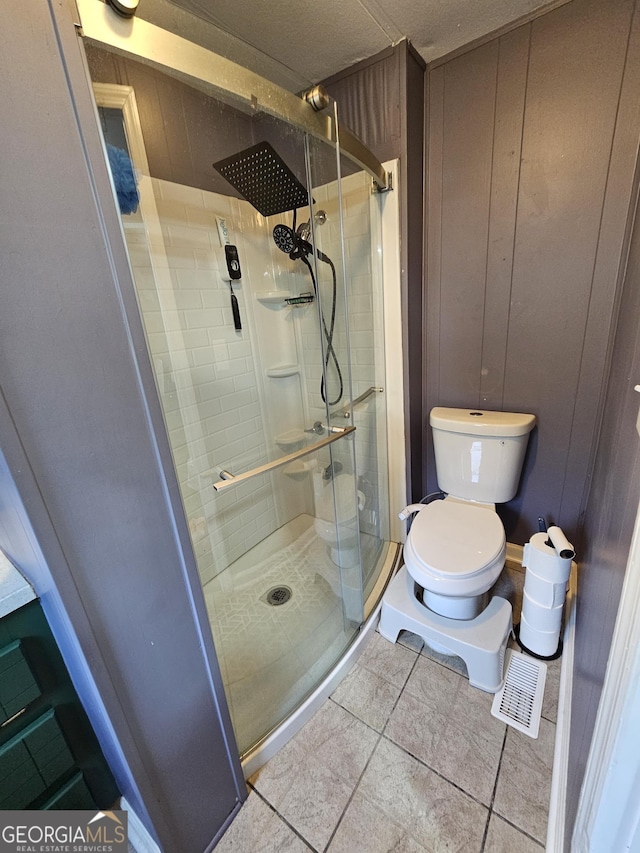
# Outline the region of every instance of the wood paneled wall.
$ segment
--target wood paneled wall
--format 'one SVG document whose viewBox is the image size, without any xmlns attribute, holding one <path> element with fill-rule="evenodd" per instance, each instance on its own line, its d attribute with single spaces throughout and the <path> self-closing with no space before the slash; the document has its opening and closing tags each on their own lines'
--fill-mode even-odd
<svg viewBox="0 0 640 853">
<path fill-rule="evenodd" d="M 424 394 L 427 491 L 437 489 L 427 412 L 437 405 L 533 412 L 539 420 L 530 442 L 519 495 L 500 510 L 510 542 L 525 543 L 537 528 L 537 518 L 543 514 L 575 538 L 579 533 L 601 416 L 638 137 L 638 124 L 626 120 L 635 97 L 629 84 L 627 55 L 634 0 L 577 0 L 428 71 L 428 115 L 427 281 L 424 352 L 427 379 Z"/>
<path fill-rule="evenodd" d="M 569 785 L 567 793 L 566 850 L 570 850 L 570 839 L 610 651 L 611 641 L 618 610 L 636 514 L 640 498 L 640 439 L 635 428 L 640 398 L 633 387 L 640 382 L 640 224 L 636 210 L 635 223 L 621 296 L 611 362 L 603 408 L 603 417 L 592 482 L 584 518 L 585 546 L 580 558 L 575 665 L 572 699 L 572 718 L 569 760 Z M 621 119 L 626 125 L 637 128 L 639 123 L 640 103 L 637 94 L 640 89 L 640 14 L 637 10 L 630 35 L 625 88 L 634 95 L 621 99 Z M 637 170 L 636 182 L 640 181 L 640 174 Z"/>
<path fill-rule="evenodd" d="M 640 499 L 640 439 L 635 429 L 640 397 L 633 389 L 640 379 L 640 224 L 637 219 L 620 311 L 612 365 L 604 408 L 604 416 L 593 479 L 585 516 L 586 546 L 580 557 L 575 667 L 572 700 L 572 719 L 569 764 L 569 785 L 567 795 L 567 851 L 571 849 L 569 843 L 607 665 L 636 515 Z"/>
</svg>

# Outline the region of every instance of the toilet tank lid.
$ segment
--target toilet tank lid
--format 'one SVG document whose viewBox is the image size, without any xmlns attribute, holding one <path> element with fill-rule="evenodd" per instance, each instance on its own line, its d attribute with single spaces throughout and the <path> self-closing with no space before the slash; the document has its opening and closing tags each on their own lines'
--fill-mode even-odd
<svg viewBox="0 0 640 853">
<path fill-rule="evenodd" d="M 434 428 L 453 432 L 492 436 L 518 436 L 528 434 L 536 424 L 536 417 L 532 414 L 492 411 L 476 409 L 464 409 L 440 407 L 434 407 L 430 413 L 430 425 Z"/>
</svg>

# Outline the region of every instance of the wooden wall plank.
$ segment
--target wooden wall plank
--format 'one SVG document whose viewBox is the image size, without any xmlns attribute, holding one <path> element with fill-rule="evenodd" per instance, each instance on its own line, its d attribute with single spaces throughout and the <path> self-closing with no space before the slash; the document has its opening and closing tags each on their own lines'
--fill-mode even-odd
<svg viewBox="0 0 640 853">
<path fill-rule="evenodd" d="M 603 386 L 614 303 L 615 281 L 628 210 L 635 129 L 620 122 L 614 147 L 614 134 L 633 0 L 577 0 L 429 72 L 429 107 L 431 114 L 428 143 L 427 322 L 425 412 L 435 405 L 475 406 L 536 413 L 540 424 L 531 439 L 519 496 L 508 506 L 500 509 L 510 541 L 524 543 L 537 528 L 537 516 L 546 514 L 575 536 L 588 479 L 589 462 L 599 424 L 597 405 Z M 435 488 L 430 456 L 426 456 L 429 490 Z M 444 106 L 440 107 L 440 91 L 444 85 Z"/>
<path fill-rule="evenodd" d="M 565 849 L 569 850 L 571 833 L 575 817 L 583 774 L 589 751 L 617 613 L 640 493 L 640 443 L 635 427 L 639 398 L 632 388 L 640 380 L 640 285 L 640 223 L 636 220 L 625 284 L 623 292 L 612 363 L 603 412 L 604 416 L 590 495 L 585 516 L 585 546 L 580 554 L 579 617 L 577 622 L 576 655 L 572 704 L 572 717 L 567 798 L 567 832 Z M 640 67 L 640 54 L 636 51 L 636 64 Z"/>
<path fill-rule="evenodd" d="M 404 129 L 401 116 L 402 106 L 403 71 L 400 52 L 397 48 L 389 48 L 362 62 L 323 81 L 322 84 L 339 105 L 339 115 L 349 128 L 353 130 L 374 153 L 381 162 L 400 156 L 403 147 Z"/>
<path fill-rule="evenodd" d="M 151 175 L 160 179 L 234 196 L 240 195 L 213 168 L 212 163 L 223 159 L 263 138 L 261 117 L 252 118 L 143 63 L 115 55 L 89 44 L 87 53 L 92 80 L 133 86 L 135 93 Z M 276 144 L 287 161 L 289 152 Z M 181 116 L 183 120 L 177 121 L 175 115 Z"/>
<path fill-rule="evenodd" d="M 615 294 L 621 290 L 620 280 L 624 273 L 625 246 L 628 242 L 627 223 L 631 224 L 630 209 L 633 205 L 635 188 L 628 177 L 633 171 L 638 154 L 638 135 L 629 131 L 640 128 L 640 101 L 637 94 L 640 89 L 640 15 L 636 12 L 631 30 L 614 137 L 593 276 L 583 355 L 573 418 L 572 433 L 567 464 L 567 482 L 584 480 L 583 493 L 565 489 L 559 513 L 559 520 L 580 516 L 579 529 L 591 481 L 591 468 L 584 472 L 584 458 L 594 459 L 596 448 L 596 437 L 579 429 L 579 425 L 586 422 L 600 423 L 606 391 L 608 361 L 603 362 L 602 353 L 611 349 L 611 341 L 607 342 L 607 335 L 617 314 L 618 302 Z M 601 389 L 599 396 L 592 391 L 593 387 Z"/>
<path fill-rule="evenodd" d="M 487 242 L 489 219 L 496 79 L 498 60 L 498 42 L 492 42 L 444 67 L 443 186 L 442 203 L 440 323 L 440 397 L 445 405 L 479 406 L 484 308 Z"/>
<path fill-rule="evenodd" d="M 605 6 L 598 0 L 582 0 L 535 20 L 532 33 L 524 132 L 504 393 L 505 410 L 532 411 L 538 415 L 537 451 L 525 470 L 526 486 L 513 508 L 519 516 L 514 535 L 524 542 L 535 529 L 535 520 L 540 514 L 565 525 L 570 536 L 577 534 L 578 512 L 560 518 L 560 507 L 565 489 L 582 498 L 588 458 L 573 483 L 565 480 L 583 351 L 591 343 L 585 340 L 594 266 L 630 21 L 630 4 L 624 0 Z M 593 436 L 596 426 L 593 420 L 575 424 L 575 430 Z M 600 386 L 591 384 L 581 389 L 583 394 L 600 396 Z M 605 351 L 600 340 L 599 360 L 604 363 Z"/>
<path fill-rule="evenodd" d="M 405 40 L 400 46 L 405 71 L 402 104 L 403 125 L 406 129 L 406 140 L 401 166 L 402 182 L 401 189 L 401 266 L 406 271 L 403 286 L 403 300 L 406 334 L 403 344 L 405 387 L 405 396 L 409 404 L 405 408 L 406 429 L 409 435 L 407 465 L 408 500 L 419 500 L 424 494 L 423 469 L 423 412 L 422 407 L 423 367 L 423 304 L 425 296 L 423 286 L 424 210 L 424 185 L 425 65 L 420 57 Z"/>
<path fill-rule="evenodd" d="M 506 349 L 511 293 L 514 242 L 520 172 L 522 137 L 529 54 L 530 26 L 523 26 L 500 39 L 498 44 L 499 50 L 492 165 L 491 192 L 486 270 L 484 320 L 479 407 L 486 409 L 502 409 L 504 378 L 506 370 Z"/>
<path fill-rule="evenodd" d="M 592 478 L 582 526 L 580 595 L 581 609 L 577 624 L 576 657 L 572 703 L 572 731 L 569 754 L 569 782 L 567 794 L 565 847 L 570 849 L 582 778 L 589 751 L 615 624 L 640 492 L 640 446 L 635 429 L 639 396 L 632 390 L 640 377 L 640 285 L 640 224 L 636 217 L 627 264 L 623 245 L 621 271 L 613 268 L 614 259 L 599 249 L 594 274 L 594 290 L 600 294 L 590 305 L 589 334 L 602 316 L 612 309 L 605 301 L 607 290 L 599 281 L 612 283 L 624 274 L 620 303 L 613 308 L 616 317 L 615 336 L 611 344 L 611 361 L 598 405 L 602 420 Z M 637 163 L 640 110 L 637 94 L 640 82 L 640 10 L 636 9 L 631 29 L 613 149 L 612 166 L 604 208 L 600 242 L 625 241 L 618 220 L 617 200 L 631 199 L 632 207 L 637 198 L 639 176 Z M 578 463 L 578 442 L 573 440 L 567 473 Z M 627 177 L 629 159 L 636 164 L 635 183 L 630 187 Z M 576 407 L 575 418 L 585 417 L 585 397 Z M 590 368 L 590 356 L 586 352 L 583 362 L 583 383 Z"/>
<path fill-rule="evenodd" d="M 440 398 L 440 350 L 441 282 L 442 183 L 444 108 L 444 68 L 439 68 L 428 74 L 427 157 L 426 191 L 426 247 L 425 256 L 426 288 L 424 338 L 425 386 L 423 390 L 424 405 L 425 457 L 423 461 L 424 470 L 425 494 L 436 492 L 437 486 L 432 437 L 428 419 L 429 410 Z"/>
</svg>

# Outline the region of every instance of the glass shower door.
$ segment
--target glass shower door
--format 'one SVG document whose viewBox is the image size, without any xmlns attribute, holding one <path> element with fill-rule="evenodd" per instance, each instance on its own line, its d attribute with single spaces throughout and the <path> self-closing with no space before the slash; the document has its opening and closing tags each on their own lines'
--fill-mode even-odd
<svg viewBox="0 0 640 853">
<path fill-rule="evenodd" d="M 122 206 L 118 172 L 112 160 L 113 177 L 148 345 L 239 748 L 245 753 L 300 704 L 339 659 L 359 629 L 363 610 L 359 545 L 358 494 L 352 424 L 332 422 L 331 411 L 352 404 L 337 161 L 331 146 L 307 140 L 301 131 L 259 113 L 249 116 L 156 70 L 94 47 L 87 52 L 99 102 L 121 103 L 122 132 L 111 136 L 113 122 L 104 117 L 105 142 L 122 150 L 133 162 L 138 203 Z M 295 210 L 262 211 L 212 164 L 237 159 L 241 153 L 262 148 L 266 142 L 305 191 Z M 236 246 L 241 276 L 234 278 L 227 245 Z M 158 128 L 157 115 L 172 117 Z M 341 394 L 335 362 L 343 379 Z"/>
<path fill-rule="evenodd" d="M 373 191 L 371 178 L 363 171 L 354 171 L 353 164 L 342 155 L 340 189 L 342 197 L 342 236 L 345 247 L 345 276 L 352 391 L 350 404 L 331 410 L 331 423 L 337 425 L 349 423 L 357 428 L 354 437 L 356 460 L 361 555 L 365 602 L 369 598 L 378 579 L 390 538 L 389 495 L 389 464 L 388 455 L 385 330 L 382 260 L 382 208 L 389 196 Z"/>
</svg>

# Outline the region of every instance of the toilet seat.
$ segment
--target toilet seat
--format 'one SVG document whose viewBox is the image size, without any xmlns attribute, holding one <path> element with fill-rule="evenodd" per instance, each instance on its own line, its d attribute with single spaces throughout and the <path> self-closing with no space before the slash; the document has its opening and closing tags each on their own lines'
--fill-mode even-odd
<svg viewBox="0 0 640 853">
<path fill-rule="evenodd" d="M 404 550 L 405 563 L 409 572 L 418 585 L 439 595 L 452 596 L 475 596 L 487 591 L 497 579 L 503 567 L 506 553 L 506 538 L 502 523 L 494 510 L 483 505 L 448 498 L 428 504 L 415 515 Z"/>
</svg>

